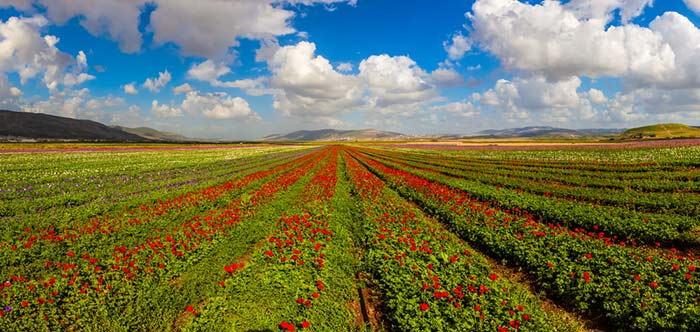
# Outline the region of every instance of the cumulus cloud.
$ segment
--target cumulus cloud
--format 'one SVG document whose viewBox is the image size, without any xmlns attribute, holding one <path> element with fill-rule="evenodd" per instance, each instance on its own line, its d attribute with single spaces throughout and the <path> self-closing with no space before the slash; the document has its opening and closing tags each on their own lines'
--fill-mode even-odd
<svg viewBox="0 0 700 332">
<path fill-rule="evenodd" d="M 31 10 L 33 7 L 33 0 L 0 0 L 0 7 L 13 7 L 19 10 Z"/>
<path fill-rule="evenodd" d="M 232 97 L 224 93 L 203 93 L 192 91 L 187 93 L 187 97 L 182 103 L 181 108 L 185 111 L 191 113 L 200 113 L 208 118 L 215 119 L 235 119 L 260 120 L 259 115 L 252 111 L 248 103 L 245 99 L 238 97 Z"/>
<path fill-rule="evenodd" d="M 56 92 L 60 85 L 71 86 L 78 85 L 95 78 L 91 75 L 81 72 L 87 68 L 87 58 L 84 52 L 80 51 L 78 55 L 74 58 L 58 49 L 57 45 L 60 39 L 51 35 L 41 35 L 41 29 L 47 25 L 48 21 L 41 15 L 30 17 L 9 17 L 6 22 L 0 22 L 0 71 L 5 73 L 14 72 L 18 73 L 22 86 L 29 80 L 41 75 L 42 81 L 51 92 Z"/>
<path fill-rule="evenodd" d="M 216 62 L 211 60 L 207 60 L 199 64 L 195 64 L 187 71 L 187 78 L 190 79 L 206 82 L 215 87 L 236 88 L 242 89 L 251 95 L 259 95 L 272 93 L 265 88 L 266 77 L 261 77 L 253 79 L 245 79 L 230 81 L 224 81 L 220 80 L 220 77 L 231 73 L 230 68 L 222 62 Z"/>
<path fill-rule="evenodd" d="M 603 104 L 607 102 L 607 98 L 603 92 L 597 89 L 593 88 L 590 88 L 588 92 L 589 99 L 594 103 L 597 104 Z"/>
<path fill-rule="evenodd" d="M 431 77 L 434 82 L 439 86 L 458 86 L 464 83 L 464 78 L 453 68 L 444 67 L 440 67 L 432 72 L 431 73 Z"/>
<path fill-rule="evenodd" d="M 471 102 L 467 100 L 462 100 L 464 101 L 453 102 L 437 106 L 434 106 L 430 108 L 432 111 L 445 112 L 461 117 L 467 118 L 471 118 L 479 116 L 480 112 L 478 108 Z"/>
<path fill-rule="evenodd" d="M 443 42 L 443 46 L 448 55 L 448 59 L 455 61 L 461 60 L 464 56 L 471 48 L 471 43 L 469 39 L 460 33 L 457 33 L 448 41 Z"/>
<path fill-rule="evenodd" d="M 316 47 L 314 43 L 304 41 L 295 45 L 282 47 L 268 60 L 268 66 L 273 74 L 270 80 L 270 86 L 277 90 L 274 97 L 273 107 L 287 115 L 295 115 L 311 117 L 316 116 L 333 114 L 361 105 L 363 89 L 360 80 L 356 77 L 349 75 L 344 75 L 336 71 L 327 59 L 321 56 L 315 56 Z"/>
<path fill-rule="evenodd" d="M 564 80 L 551 82 L 542 75 L 526 78 L 517 77 L 511 81 L 503 79 L 497 81 L 494 87 L 472 99 L 479 101 L 482 106 L 490 106 L 502 111 L 506 119 L 523 120 L 531 119 L 533 115 L 546 120 L 565 123 L 578 119 L 592 119 L 595 115 L 588 99 L 577 91 L 581 84 L 581 80 L 574 76 Z"/>
<path fill-rule="evenodd" d="M 148 89 L 152 92 L 160 92 L 160 89 L 164 87 L 169 83 L 171 79 L 171 75 L 167 69 L 163 72 L 159 72 L 159 78 L 149 78 L 143 83 L 143 87 Z"/>
<path fill-rule="evenodd" d="M 140 50 L 142 42 L 142 36 L 138 29 L 140 16 L 142 7 L 149 1 L 146 0 L 37 0 L 38 5 L 44 7 L 49 18 L 54 22 L 61 25 L 76 17 L 84 28 L 91 34 L 95 36 L 106 36 L 117 41 L 121 50 L 128 53 L 133 53 Z"/>
<path fill-rule="evenodd" d="M 615 10 L 619 10 L 622 23 L 627 23 L 641 14 L 646 7 L 652 5 L 654 0 L 573 0 L 565 4 L 567 8 L 572 10 L 580 17 L 585 19 L 594 18 L 610 19 L 612 14 Z"/>
<path fill-rule="evenodd" d="M 87 88 L 76 90 L 61 91 L 51 95 L 45 100 L 35 101 L 27 103 L 22 106 L 22 110 L 26 112 L 52 114 L 66 117 L 82 119 L 89 119 L 104 122 L 109 122 L 112 116 L 120 112 L 119 108 L 124 106 L 125 102 L 123 98 L 115 97 L 111 95 L 100 97 L 93 97 Z"/>
<path fill-rule="evenodd" d="M 423 104 L 438 96 L 433 77 L 420 68 L 413 60 L 405 56 L 390 56 L 386 54 L 371 56 L 361 62 L 359 66 L 359 73 L 355 75 L 341 73 L 332 66 L 328 59 L 316 54 L 316 44 L 303 41 L 295 45 L 281 47 L 268 61 L 268 66 L 273 75 L 269 80 L 270 93 L 274 96 L 273 107 L 286 115 L 297 116 L 309 118 L 322 117 L 329 119 L 353 110 L 363 110 L 369 113 L 376 113 L 384 115 L 410 115 L 421 111 Z M 452 73 L 439 73 L 435 76 L 440 79 L 454 80 Z"/>
<path fill-rule="evenodd" d="M 173 89 L 173 93 L 177 95 L 180 94 L 189 92 L 194 90 L 188 83 L 184 83 L 184 84 L 178 86 L 174 88 Z"/>
<path fill-rule="evenodd" d="M 549 1 L 536 5 L 516 1 L 494 0 L 478 0 L 468 15 L 473 27 L 472 38 L 483 48 L 497 56 L 507 68 L 529 71 L 542 74 L 551 79 L 565 79 L 571 76 L 585 75 L 590 77 L 607 76 L 619 77 L 632 87 L 642 87 L 657 86 L 667 88 L 685 88 L 698 85 L 700 81 L 699 61 L 700 49 L 694 46 L 700 42 L 700 31 L 686 17 L 674 12 L 667 12 L 653 20 L 647 28 L 632 24 L 610 26 L 612 10 L 619 9 L 624 17 L 631 18 L 639 14 L 650 1 L 619 1 L 611 0 L 587 1 L 575 1 L 565 4 L 555 1 Z"/>
<path fill-rule="evenodd" d="M 207 60 L 198 64 L 194 64 L 187 72 L 187 78 L 211 83 L 218 81 L 218 78 L 227 74 L 231 72 L 230 68 L 222 62 L 216 62 L 211 60 Z"/>
<path fill-rule="evenodd" d="M 296 32 L 289 22 L 294 15 L 293 11 L 285 9 L 285 5 L 297 5 L 330 4 L 344 2 L 354 5 L 356 0 L 243 0 L 233 1 L 211 0 L 200 0 L 195 7 L 189 0 L 0 0 L 0 7 L 14 7 L 20 10 L 31 12 L 37 7 L 45 8 L 49 19 L 58 24 L 64 24 L 74 18 L 90 33 L 95 36 L 105 36 L 118 42 L 120 49 L 127 53 L 135 53 L 141 49 L 143 38 L 139 29 L 141 15 L 148 4 L 156 5 L 150 16 L 150 25 L 146 28 L 153 33 L 153 41 L 157 44 L 173 43 L 179 46 L 183 54 L 213 58 L 225 55 L 231 47 L 237 47 L 239 38 L 266 39 Z"/>
<path fill-rule="evenodd" d="M 438 96 L 438 91 L 429 81 L 429 75 L 416 64 L 413 60 L 406 56 L 391 56 L 385 54 L 372 56 L 362 61 L 359 67 L 360 71 L 359 76 L 367 85 L 370 92 L 370 102 L 372 106 L 388 112 L 390 106 L 412 104 L 424 102 Z"/>
<path fill-rule="evenodd" d="M 274 6 L 271 1 L 246 0 L 236 1 L 204 0 L 198 2 L 194 7 L 190 0 L 169 0 L 158 2 L 158 6 L 151 16 L 150 26 L 154 32 L 153 39 L 156 44 L 175 43 L 180 47 L 183 54 L 212 58 L 226 54 L 229 48 L 238 46 L 237 38 L 266 39 L 295 32 L 288 22 L 294 13 L 279 6 Z"/>
<path fill-rule="evenodd" d="M 565 8 L 558 2 L 548 1 L 540 5 L 532 5 L 515 1 L 491 0 L 480 0 L 473 5 L 473 13 L 468 14 L 474 29 L 472 36 L 482 47 L 499 57 L 507 67 L 541 72 L 548 76 L 558 78 L 581 74 L 592 76 L 605 75 L 620 75 L 630 68 L 631 53 L 648 54 L 647 58 L 651 65 L 664 66 L 672 63 L 673 53 L 648 29 L 636 26 L 611 27 L 606 29 L 607 20 L 598 18 L 586 20 L 580 19 L 574 12 Z M 638 36 L 637 43 L 627 43 L 628 37 Z"/>
<path fill-rule="evenodd" d="M 697 13 L 700 13 L 700 0 L 683 0 L 687 7 Z"/>
<path fill-rule="evenodd" d="M 354 68 L 353 64 L 349 62 L 342 62 L 338 64 L 336 68 L 339 72 L 352 72 Z"/>
<path fill-rule="evenodd" d="M 152 103 L 151 112 L 157 116 L 163 118 L 170 118 L 181 117 L 183 113 L 181 109 L 177 107 L 161 104 L 157 100 L 153 100 Z"/>
<path fill-rule="evenodd" d="M 136 82 L 132 82 L 123 86 L 123 90 L 125 93 L 134 95 L 138 94 L 138 91 L 135 86 L 136 84 Z"/>
</svg>

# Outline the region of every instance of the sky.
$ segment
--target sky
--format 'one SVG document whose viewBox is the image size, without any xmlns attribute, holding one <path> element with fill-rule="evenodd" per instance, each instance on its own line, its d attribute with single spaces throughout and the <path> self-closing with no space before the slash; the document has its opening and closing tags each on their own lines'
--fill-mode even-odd
<svg viewBox="0 0 700 332">
<path fill-rule="evenodd" d="M 473 1 L 383 0 L 0 0 L 0 108 L 95 120 L 111 125 L 145 126 L 198 138 L 251 139 L 303 129 L 356 129 L 373 128 L 412 134 L 465 134 L 482 130 L 542 125 L 570 128 L 627 128 L 661 122 L 678 122 L 700 126 L 700 0 L 477 0 Z"/>
</svg>

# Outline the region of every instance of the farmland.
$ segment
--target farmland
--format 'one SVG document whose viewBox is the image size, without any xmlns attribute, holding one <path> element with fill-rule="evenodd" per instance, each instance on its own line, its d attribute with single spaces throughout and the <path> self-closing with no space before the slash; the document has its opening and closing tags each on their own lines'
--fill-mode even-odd
<svg viewBox="0 0 700 332">
<path fill-rule="evenodd" d="M 554 331 L 699 331 L 700 323 L 700 148 L 695 142 L 667 143 L 523 146 L 461 146 L 420 144 L 393 144 L 216 146 L 100 145 L 1 146 L 0 157 L 0 331 Z"/>
</svg>

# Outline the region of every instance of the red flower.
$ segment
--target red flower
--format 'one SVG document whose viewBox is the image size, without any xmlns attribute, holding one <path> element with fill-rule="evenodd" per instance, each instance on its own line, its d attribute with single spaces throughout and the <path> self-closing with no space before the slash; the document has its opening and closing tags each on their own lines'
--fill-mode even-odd
<svg viewBox="0 0 700 332">
<path fill-rule="evenodd" d="M 305 328 L 309 328 L 310 326 L 309 322 L 305 321 L 302 322 L 302 327 Z"/>
<path fill-rule="evenodd" d="M 186 311 L 188 312 L 192 312 L 194 311 L 194 307 L 190 305 L 191 306 L 187 306 Z"/>
<path fill-rule="evenodd" d="M 314 298 L 318 298 L 319 296 L 320 295 L 316 292 L 315 292 L 310 295 Z"/>
<path fill-rule="evenodd" d="M 528 314 L 524 314 L 523 316 L 523 320 L 528 321 L 530 320 L 530 316 Z"/>
<path fill-rule="evenodd" d="M 498 276 L 495 274 L 490 274 L 489 277 L 490 280 L 494 281 L 498 279 Z"/>
<path fill-rule="evenodd" d="M 688 281 L 689 280 L 692 278 L 691 274 L 687 273 L 686 272 L 685 277 Z"/>
<path fill-rule="evenodd" d="M 22 301 L 21 304 L 22 307 L 26 307 L 28 306 L 28 302 L 25 300 L 26 301 Z"/>
<path fill-rule="evenodd" d="M 658 287 L 658 283 L 656 282 L 651 282 L 650 285 L 653 289 L 654 288 Z"/>
<path fill-rule="evenodd" d="M 422 303 L 420 305 L 420 310 L 425 311 L 429 310 L 429 308 L 428 304 Z"/>
<path fill-rule="evenodd" d="M 482 308 L 478 305 L 475 305 L 474 308 L 475 311 L 480 311 L 481 309 Z"/>
<path fill-rule="evenodd" d="M 288 323 L 285 321 L 284 321 L 280 323 L 280 327 L 283 329 L 286 329 L 288 331 L 293 331 L 295 330 L 295 326 L 292 324 Z"/>
<path fill-rule="evenodd" d="M 588 272 L 584 272 L 583 274 L 583 278 L 586 282 L 590 282 L 590 276 Z"/>
<path fill-rule="evenodd" d="M 520 321 L 518 320 L 514 320 L 509 322 L 510 325 L 517 330 L 520 326 Z"/>
</svg>

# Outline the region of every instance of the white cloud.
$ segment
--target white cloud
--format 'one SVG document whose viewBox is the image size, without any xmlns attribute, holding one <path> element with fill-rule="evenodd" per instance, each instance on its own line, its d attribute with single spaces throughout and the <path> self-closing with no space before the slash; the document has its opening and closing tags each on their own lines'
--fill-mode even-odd
<svg viewBox="0 0 700 332">
<path fill-rule="evenodd" d="M 159 78 L 149 78 L 143 83 L 143 87 L 148 89 L 152 92 L 158 93 L 161 90 L 159 89 L 164 87 L 170 82 L 171 78 L 171 74 L 170 74 L 167 69 L 163 72 L 159 72 Z"/>
<path fill-rule="evenodd" d="M 432 111 L 438 111 L 450 113 L 461 117 L 470 118 L 476 117 L 480 115 L 480 111 L 469 101 L 465 100 L 463 101 L 454 102 L 432 107 L 431 108 Z"/>
<path fill-rule="evenodd" d="M 32 6 L 33 0 L 0 0 L 0 7 L 13 7 L 19 10 L 31 10 Z"/>
<path fill-rule="evenodd" d="M 210 60 L 207 60 L 199 64 L 195 64 L 187 71 L 187 78 L 195 80 L 207 82 L 214 87 L 237 88 L 245 90 L 249 95 L 261 95 L 271 93 L 264 88 L 266 77 L 261 77 L 253 79 L 244 79 L 232 81 L 221 81 L 219 78 L 232 72 L 229 67 L 223 63 Z"/>
<path fill-rule="evenodd" d="M 178 86 L 174 88 L 173 89 L 173 93 L 177 95 L 179 94 L 186 93 L 192 91 L 193 91 L 193 89 L 188 83 L 184 83 L 184 84 Z"/>
<path fill-rule="evenodd" d="M 111 95 L 100 97 L 93 97 L 88 89 L 84 88 L 77 90 L 62 91 L 50 95 L 48 99 L 44 100 L 27 103 L 22 108 L 23 111 L 28 112 L 50 114 L 79 119 L 88 119 L 103 122 L 110 122 L 110 119 L 121 112 L 119 108 L 123 106 L 125 102 L 123 98 L 115 97 Z"/>
<path fill-rule="evenodd" d="M 295 115 L 309 117 L 338 113 L 360 105 L 363 91 L 361 83 L 356 77 L 342 74 L 336 71 L 327 59 L 321 56 L 315 56 L 316 44 L 303 41 L 296 45 L 281 47 L 267 63 L 273 74 L 270 80 L 270 86 L 277 90 L 275 94 L 274 108 L 287 115 Z"/>
<path fill-rule="evenodd" d="M 138 91 L 136 87 L 135 88 L 136 82 L 132 82 L 123 86 L 123 91 L 128 94 L 134 95 L 138 94 Z"/>
<path fill-rule="evenodd" d="M 700 13 L 700 0 L 683 0 L 687 7 L 697 13 Z"/>
<path fill-rule="evenodd" d="M 340 62 L 336 67 L 336 69 L 340 72 L 352 72 L 354 68 L 353 64 L 349 62 Z"/>
<path fill-rule="evenodd" d="M 260 40 L 260 48 L 256 51 L 255 60 L 258 62 L 265 62 L 272 58 L 279 48 L 280 48 L 278 40 L 274 38 L 268 38 Z"/>
<path fill-rule="evenodd" d="M 464 83 L 464 78 L 457 72 L 452 68 L 440 67 L 432 72 L 431 75 L 432 80 L 439 86 L 458 86 Z"/>
<path fill-rule="evenodd" d="M 237 38 L 266 39 L 295 32 L 288 22 L 294 13 L 279 6 L 274 6 L 270 0 L 244 0 L 236 1 L 202 0 L 195 5 L 189 0 L 160 0 L 156 9 L 151 15 L 150 27 L 154 31 L 153 40 L 157 45 L 172 42 L 179 46 L 183 54 L 212 58 L 225 55 L 230 47 L 238 46 Z"/>
<path fill-rule="evenodd" d="M 361 62 L 359 66 L 360 71 L 359 76 L 367 85 L 370 92 L 370 102 L 372 106 L 387 111 L 389 106 L 402 105 L 425 102 L 439 95 L 436 88 L 429 81 L 429 75 L 424 71 L 411 59 L 405 56 L 391 56 L 384 54 L 369 57 Z"/>
<path fill-rule="evenodd" d="M 610 19 L 596 17 L 587 19 L 580 17 L 580 14 L 555 1 L 546 1 L 540 5 L 532 5 L 516 1 L 494 0 L 478 0 L 473 7 L 473 13 L 468 14 L 474 30 L 470 37 L 484 48 L 498 57 L 506 67 L 537 72 L 552 78 L 564 78 L 577 75 L 598 76 L 616 76 L 625 75 L 634 76 L 650 81 L 657 81 L 674 71 L 675 52 L 665 41 L 663 35 L 651 29 L 630 24 L 606 27 Z"/>
<path fill-rule="evenodd" d="M 192 66 L 187 72 L 187 78 L 211 83 L 217 81 L 219 77 L 223 76 L 231 72 L 230 68 L 222 62 L 216 62 L 211 60 L 207 60 L 201 63 L 192 65 Z"/>
<path fill-rule="evenodd" d="M 594 103 L 597 104 L 603 104 L 607 102 L 607 98 L 603 92 L 597 89 L 593 88 L 590 88 L 588 92 L 589 99 Z"/>
<path fill-rule="evenodd" d="M 443 46 L 446 51 L 448 55 L 448 59 L 455 61 L 462 59 L 466 53 L 471 49 L 471 43 L 469 39 L 461 34 L 462 33 L 457 33 L 448 41 L 443 42 Z"/>
<path fill-rule="evenodd" d="M 59 85 L 73 86 L 95 78 L 94 76 L 80 72 L 85 69 L 87 62 L 85 54 L 81 51 L 76 58 L 62 52 L 56 47 L 59 41 L 57 37 L 50 35 L 41 36 L 40 30 L 49 23 L 43 16 L 26 17 L 9 17 L 6 22 L 0 22 L 0 72 L 6 73 L 13 72 L 18 73 L 22 86 L 29 80 L 41 75 L 43 82 L 52 93 L 57 91 Z"/>
<path fill-rule="evenodd" d="M 183 113 L 181 109 L 176 107 L 160 104 L 157 100 L 153 100 L 152 103 L 151 112 L 159 117 L 164 118 L 170 118 L 181 117 Z"/>
<path fill-rule="evenodd" d="M 611 19 L 613 11 L 620 9 L 619 10 L 622 22 L 626 24 L 631 20 L 642 14 L 643 10 L 648 6 L 652 5 L 654 0 L 573 0 L 565 4 L 567 8 L 572 10 L 580 17 L 586 19 L 594 18 L 599 19 Z"/>
<path fill-rule="evenodd" d="M 336 70 L 326 58 L 316 54 L 316 44 L 303 41 L 297 44 L 280 48 L 268 62 L 268 66 L 273 75 L 269 80 L 270 92 L 274 97 L 273 107 L 286 115 L 297 116 L 305 118 L 320 117 L 330 118 L 354 110 L 358 110 L 385 115 L 409 116 L 421 111 L 423 104 L 437 97 L 439 92 L 433 83 L 433 77 L 417 66 L 413 60 L 405 56 L 397 56 L 381 55 L 371 56 L 360 63 L 358 75 L 343 74 Z M 443 78 L 438 72 L 437 78 Z"/>
<path fill-rule="evenodd" d="M 494 107 L 503 112 L 504 117 L 508 119 L 519 120 L 531 119 L 535 115 L 549 122 L 558 122 L 563 123 L 583 119 L 590 119 L 594 116 L 588 99 L 581 95 L 577 91 L 581 84 L 581 80 L 574 76 L 562 81 L 551 82 L 541 75 L 527 78 L 516 78 L 511 81 L 502 79 L 497 81 L 495 87 L 472 99 L 479 101 L 481 105 Z"/>
<path fill-rule="evenodd" d="M 182 103 L 181 108 L 188 113 L 200 113 L 208 118 L 217 119 L 237 119 L 260 120 L 259 115 L 252 111 L 247 101 L 239 97 L 232 97 L 224 93 L 201 93 L 192 91 L 187 93 L 187 97 Z"/>
<path fill-rule="evenodd" d="M 142 36 L 138 30 L 141 8 L 146 4 L 148 0 L 37 0 L 38 4 L 45 8 L 48 16 L 52 21 L 60 25 L 64 24 L 76 16 L 81 24 L 89 33 L 95 36 L 107 35 L 112 39 L 117 41 L 121 50 L 128 53 L 133 53 L 139 51 L 142 43 Z"/>
</svg>

